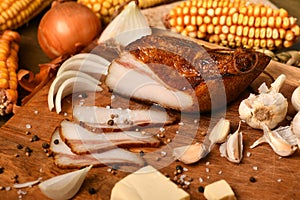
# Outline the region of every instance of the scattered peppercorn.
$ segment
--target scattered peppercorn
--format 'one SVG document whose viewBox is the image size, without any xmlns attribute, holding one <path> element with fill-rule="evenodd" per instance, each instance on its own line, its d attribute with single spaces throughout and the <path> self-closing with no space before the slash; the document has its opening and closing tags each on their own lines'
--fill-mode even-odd
<svg viewBox="0 0 300 200">
<path fill-rule="evenodd" d="M 25 150 L 25 152 L 31 153 L 32 151 L 33 150 L 29 148 L 31 147 L 26 147 Z"/>
<path fill-rule="evenodd" d="M 31 139 L 30 141 L 32 142 L 40 140 L 38 139 L 40 138 L 36 135 L 34 135 Z"/>
<path fill-rule="evenodd" d="M 89 194 L 95 194 L 96 192 L 95 188 L 91 187 L 88 189 Z"/>
<path fill-rule="evenodd" d="M 199 192 L 203 193 L 205 188 L 203 186 L 199 186 L 198 189 Z"/>
<path fill-rule="evenodd" d="M 22 149 L 23 147 L 23 145 L 19 144 L 17 145 L 17 149 Z"/>
<path fill-rule="evenodd" d="M 50 147 L 49 143 L 45 142 L 42 144 L 42 146 L 44 149 L 48 149 Z"/>
<path fill-rule="evenodd" d="M 4 167 L 1 167 L 0 165 L 0 173 L 1 175 L 4 171 Z"/>
<path fill-rule="evenodd" d="M 114 121 L 115 120 L 111 119 L 107 121 L 107 123 L 109 126 L 113 126 L 114 125 Z"/>
<path fill-rule="evenodd" d="M 181 165 L 177 165 L 176 168 L 176 170 L 181 170 L 182 172 L 183 168 Z"/>
<path fill-rule="evenodd" d="M 252 176 L 249 178 L 249 181 L 253 183 L 256 182 L 256 178 Z"/>
<path fill-rule="evenodd" d="M 55 145 L 59 144 L 59 140 L 57 139 L 55 139 L 54 142 L 54 144 L 57 144 Z"/>
</svg>

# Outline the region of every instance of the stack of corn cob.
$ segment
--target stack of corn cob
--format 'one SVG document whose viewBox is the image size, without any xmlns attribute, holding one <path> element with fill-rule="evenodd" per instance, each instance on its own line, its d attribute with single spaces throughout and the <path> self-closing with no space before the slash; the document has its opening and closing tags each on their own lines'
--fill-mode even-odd
<svg viewBox="0 0 300 200">
<path fill-rule="evenodd" d="M 101 20 L 103 24 L 103 25 L 107 25 L 112 19 L 119 11 L 119 9 L 126 5 L 127 4 L 133 0 L 77 0 L 77 2 L 87 6 L 88 7 L 93 10 L 93 11 Z M 140 8 L 146 8 L 161 4 L 168 3 L 169 3 L 176 0 L 136 0 Z"/>
<path fill-rule="evenodd" d="M 0 3 L 0 30 L 15 29 L 21 26 L 26 23 L 35 16 L 48 6 L 50 5 L 50 3 L 54 0 L 1 0 Z"/>
<path fill-rule="evenodd" d="M 0 37 L 0 115 L 5 115 L 11 113 L 13 109 L 14 105 L 16 105 L 18 96 L 17 88 L 18 84 L 17 78 L 18 60 L 18 54 L 19 48 L 20 36 L 17 32 L 9 30 L 5 30 Z"/>
<path fill-rule="evenodd" d="M 294 17 L 289 16 L 287 11 L 283 9 L 276 9 L 260 4 L 249 3 L 247 0 L 190 0 L 181 3 L 173 8 L 166 17 L 166 26 L 170 28 L 173 31 L 192 37 L 202 39 L 225 46 L 234 47 L 242 46 L 248 48 L 263 48 L 272 50 L 292 46 L 295 42 L 300 34 L 300 29 Z"/>
</svg>

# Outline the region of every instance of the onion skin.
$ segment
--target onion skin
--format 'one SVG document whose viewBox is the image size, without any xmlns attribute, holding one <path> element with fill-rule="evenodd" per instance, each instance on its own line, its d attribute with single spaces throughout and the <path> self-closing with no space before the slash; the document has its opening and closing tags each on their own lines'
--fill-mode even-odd
<svg viewBox="0 0 300 200">
<path fill-rule="evenodd" d="M 86 46 L 91 43 L 94 39 L 100 35 L 101 29 L 101 22 L 93 12 L 87 7 L 83 5 L 79 4 L 75 2 L 65 2 L 63 3 L 57 3 L 48 11 L 46 13 L 41 20 L 38 29 L 38 41 L 41 48 L 46 55 L 51 59 L 57 58 L 57 57 L 65 55 L 71 55 L 75 54 L 79 52 Z"/>
</svg>

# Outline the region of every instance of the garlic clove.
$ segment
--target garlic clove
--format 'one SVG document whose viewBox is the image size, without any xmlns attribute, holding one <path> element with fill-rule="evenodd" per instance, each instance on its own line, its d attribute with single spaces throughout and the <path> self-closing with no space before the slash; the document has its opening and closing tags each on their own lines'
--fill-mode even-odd
<svg viewBox="0 0 300 200">
<path fill-rule="evenodd" d="M 107 74 L 108 67 L 111 63 L 104 58 L 100 56 L 90 53 L 82 53 L 71 57 L 64 62 L 60 67 L 58 71 L 56 76 L 60 76 L 63 72 L 70 70 L 74 70 L 79 71 L 92 75 Z"/>
<path fill-rule="evenodd" d="M 297 143 L 300 150 L 300 110 L 294 117 L 291 123 L 291 130 L 295 135 L 297 138 Z"/>
<path fill-rule="evenodd" d="M 204 145 L 199 143 L 195 143 L 195 144 L 188 145 L 174 148 L 173 151 L 173 156 L 177 159 L 185 164 L 192 164 L 197 162 L 207 154 L 207 151 Z"/>
<path fill-rule="evenodd" d="M 300 111 L 300 86 L 298 86 L 293 92 L 291 98 L 291 102 L 296 111 Z"/>
<path fill-rule="evenodd" d="M 271 147 L 275 153 L 281 156 L 289 156 L 293 154 L 296 150 L 297 138 L 295 134 L 291 131 L 291 127 L 287 126 L 283 127 L 280 127 L 272 131 L 265 125 L 263 125 L 263 127 L 264 135 L 256 141 L 255 141 L 253 145 L 250 146 L 250 148 L 254 148 L 257 146 L 262 143 L 268 143 Z"/>
<path fill-rule="evenodd" d="M 38 186 L 44 195 L 45 195 L 51 199 L 58 200 L 64 200 L 72 198 L 79 190 L 87 174 L 90 170 L 92 167 L 92 165 L 89 166 L 79 170 L 67 173 L 62 175 L 56 176 L 40 183 Z"/>
<path fill-rule="evenodd" d="M 247 124 L 253 128 L 259 129 L 263 129 L 262 124 L 266 125 L 271 129 L 275 128 L 278 124 L 285 119 L 287 113 L 288 107 L 288 102 L 286 98 L 282 94 L 278 92 L 287 77 L 285 75 L 281 75 L 272 83 L 269 89 L 264 82 L 259 88 L 259 95 L 250 94 L 248 98 L 242 101 L 239 106 L 239 111 L 240 119 L 244 120 Z"/>
<path fill-rule="evenodd" d="M 85 78 L 94 83 L 98 85 L 100 83 L 98 80 L 91 76 L 82 72 L 78 71 L 68 70 L 70 71 L 65 71 L 63 72 L 52 81 L 54 82 L 52 82 L 48 92 L 48 107 L 50 111 L 54 108 L 54 97 L 62 83 L 67 80 L 74 77 L 80 77 Z"/>
<path fill-rule="evenodd" d="M 98 40 L 98 43 L 101 43 L 113 38 L 121 44 L 125 46 L 141 37 L 146 35 L 150 35 L 152 32 L 150 27 L 146 18 L 142 13 L 140 9 L 136 4 L 135 1 L 131 1 L 127 6 L 115 19 L 111 21 L 107 27 L 105 28 L 100 37 Z"/>
<path fill-rule="evenodd" d="M 58 89 L 55 99 L 55 108 L 57 113 L 59 114 L 61 111 L 61 103 L 62 99 L 68 95 L 69 95 L 76 92 L 89 91 L 94 92 L 98 91 L 102 91 L 102 88 L 96 83 L 88 79 L 80 77 L 72 77 L 63 82 Z"/>
<path fill-rule="evenodd" d="M 230 131 L 230 121 L 224 118 L 221 118 L 213 128 L 209 134 L 209 137 L 208 137 L 212 144 L 221 143 L 225 142 L 228 135 Z"/>
<path fill-rule="evenodd" d="M 242 159 L 243 155 L 243 139 L 242 132 L 240 132 L 240 128 L 241 122 L 240 122 L 237 130 L 232 134 L 227 137 L 227 141 L 225 143 L 221 144 L 220 149 L 219 148 L 222 157 L 226 157 L 230 162 L 236 163 L 240 163 Z"/>
</svg>

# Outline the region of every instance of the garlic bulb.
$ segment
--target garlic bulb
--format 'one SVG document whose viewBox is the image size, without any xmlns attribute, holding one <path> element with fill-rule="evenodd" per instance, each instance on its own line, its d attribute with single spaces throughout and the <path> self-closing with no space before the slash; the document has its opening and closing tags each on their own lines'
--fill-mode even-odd
<svg viewBox="0 0 300 200">
<path fill-rule="evenodd" d="M 300 111 L 300 86 L 298 86 L 293 92 L 291 98 L 291 102 L 296 111 Z"/>
<path fill-rule="evenodd" d="M 293 133 L 294 133 L 297 138 L 297 142 L 299 149 L 300 147 L 300 110 L 294 117 L 291 123 L 291 129 Z"/>
<path fill-rule="evenodd" d="M 242 161 L 243 153 L 243 141 L 242 132 L 240 132 L 240 128 L 241 122 L 240 122 L 237 130 L 232 134 L 227 137 L 227 141 L 222 144 L 221 145 L 219 149 L 222 157 L 225 157 L 230 161 L 234 163 L 240 163 L 241 159 Z"/>
<path fill-rule="evenodd" d="M 266 125 L 271 129 L 275 128 L 278 124 L 285 119 L 287 113 L 288 105 L 288 101 L 279 91 L 283 84 L 286 79 L 286 76 L 282 74 L 272 83 L 269 89 L 264 82 L 259 88 L 259 95 L 250 94 L 248 98 L 242 101 L 239 106 L 239 111 L 240 119 L 244 120 L 247 124 L 253 128 L 262 129 L 262 124 Z"/>
<path fill-rule="evenodd" d="M 281 156 L 287 156 L 291 155 L 296 151 L 297 147 L 296 148 L 297 140 L 296 135 L 292 132 L 290 126 L 280 127 L 272 131 L 265 125 L 263 125 L 263 127 L 264 135 L 253 143 L 250 147 L 250 148 L 254 148 L 260 144 L 263 143 L 268 143 L 271 147 L 275 153 Z"/>
<path fill-rule="evenodd" d="M 92 165 L 89 165 L 91 166 L 75 171 L 71 172 L 51 178 L 43 182 L 38 185 L 43 194 L 44 194 L 51 199 L 58 200 L 66 200 L 72 198 L 79 190 L 87 174 L 92 167 Z"/>
<path fill-rule="evenodd" d="M 123 11 L 112 21 L 109 24 L 104 30 L 98 40 L 98 43 L 101 43 L 113 38 L 117 41 L 124 46 L 138 39 L 143 36 L 148 35 L 152 33 L 151 29 L 146 18 L 142 13 L 140 9 L 136 4 L 135 1 L 131 1 Z"/>
</svg>

